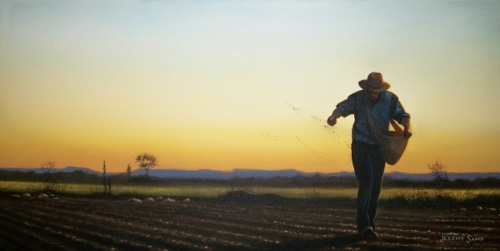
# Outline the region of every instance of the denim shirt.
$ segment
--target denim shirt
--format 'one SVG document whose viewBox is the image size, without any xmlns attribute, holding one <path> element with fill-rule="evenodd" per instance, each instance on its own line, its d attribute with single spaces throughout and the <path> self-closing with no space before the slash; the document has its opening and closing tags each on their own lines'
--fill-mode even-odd
<svg viewBox="0 0 500 251">
<path fill-rule="evenodd" d="M 365 90 L 361 90 L 352 94 L 345 100 L 339 103 L 337 107 L 344 117 L 354 113 L 355 119 L 352 131 L 352 137 L 353 141 L 359 141 L 377 146 L 378 142 L 371 131 L 366 115 L 366 106 L 368 106 L 376 126 L 381 132 L 387 132 L 389 128 L 390 119 L 394 119 L 400 123 L 403 118 L 410 116 L 405 111 L 395 94 L 387 91 L 380 93 L 376 103 L 370 105 L 368 94 Z"/>
</svg>

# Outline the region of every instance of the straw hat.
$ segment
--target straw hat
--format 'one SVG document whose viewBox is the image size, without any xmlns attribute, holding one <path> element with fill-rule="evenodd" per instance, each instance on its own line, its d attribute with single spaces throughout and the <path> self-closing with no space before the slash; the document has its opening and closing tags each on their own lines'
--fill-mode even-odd
<svg viewBox="0 0 500 251">
<path fill-rule="evenodd" d="M 377 72 L 373 72 L 368 75 L 368 76 L 366 80 L 361 80 L 358 82 L 359 86 L 363 89 L 370 88 L 371 91 L 375 93 L 380 93 L 390 88 L 390 84 L 384 81 L 383 82 L 383 77 L 381 73 Z"/>
</svg>

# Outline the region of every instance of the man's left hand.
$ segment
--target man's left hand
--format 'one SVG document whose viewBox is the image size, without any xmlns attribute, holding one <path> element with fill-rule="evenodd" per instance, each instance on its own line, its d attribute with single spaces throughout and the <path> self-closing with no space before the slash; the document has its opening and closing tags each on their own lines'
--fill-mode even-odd
<svg viewBox="0 0 500 251">
<path fill-rule="evenodd" d="M 411 135 L 411 133 L 409 133 L 410 122 L 410 118 L 406 117 L 402 119 L 401 124 L 403 125 L 404 129 L 404 136 L 406 137 L 410 137 Z"/>
</svg>

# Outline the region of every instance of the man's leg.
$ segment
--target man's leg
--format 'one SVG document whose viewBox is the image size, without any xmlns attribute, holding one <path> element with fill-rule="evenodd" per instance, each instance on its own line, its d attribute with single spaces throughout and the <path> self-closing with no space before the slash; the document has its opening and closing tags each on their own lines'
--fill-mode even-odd
<svg viewBox="0 0 500 251">
<path fill-rule="evenodd" d="M 373 173 L 373 185 L 371 193 L 369 206 L 368 210 L 368 214 L 370 219 L 370 224 L 375 232 L 376 229 L 374 222 L 376 215 L 378 203 L 378 199 L 381 191 L 382 183 L 383 176 L 385 167 L 385 162 L 382 155 L 378 149 L 375 149 L 370 155 L 370 162 L 372 167 Z"/>
<path fill-rule="evenodd" d="M 367 152 L 368 148 L 366 144 L 359 142 L 354 141 L 352 145 L 352 158 L 355 174 L 357 178 L 358 182 L 357 207 L 357 214 L 356 221 L 359 234 L 366 228 L 370 226 L 370 221 L 369 210 L 372 193 L 373 181 L 372 177 L 372 173 Z"/>
</svg>

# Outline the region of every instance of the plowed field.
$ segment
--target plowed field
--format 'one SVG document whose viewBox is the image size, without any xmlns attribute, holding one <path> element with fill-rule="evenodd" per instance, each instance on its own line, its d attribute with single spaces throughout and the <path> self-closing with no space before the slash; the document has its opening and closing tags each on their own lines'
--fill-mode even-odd
<svg viewBox="0 0 500 251">
<path fill-rule="evenodd" d="M 381 209 L 378 216 L 379 241 L 359 241 L 355 239 L 354 209 L 349 207 L 340 207 L 330 203 L 314 203 L 303 200 L 289 201 L 285 203 L 220 201 L 215 199 L 192 200 L 188 202 L 166 202 L 134 203 L 123 200 L 92 199 L 79 197 L 45 198 L 16 198 L 4 195 L 0 199 L 0 250 L 498 250 L 500 245 L 500 224 L 498 212 L 477 211 L 473 212 L 434 210 L 427 211 L 413 210 Z"/>
</svg>

